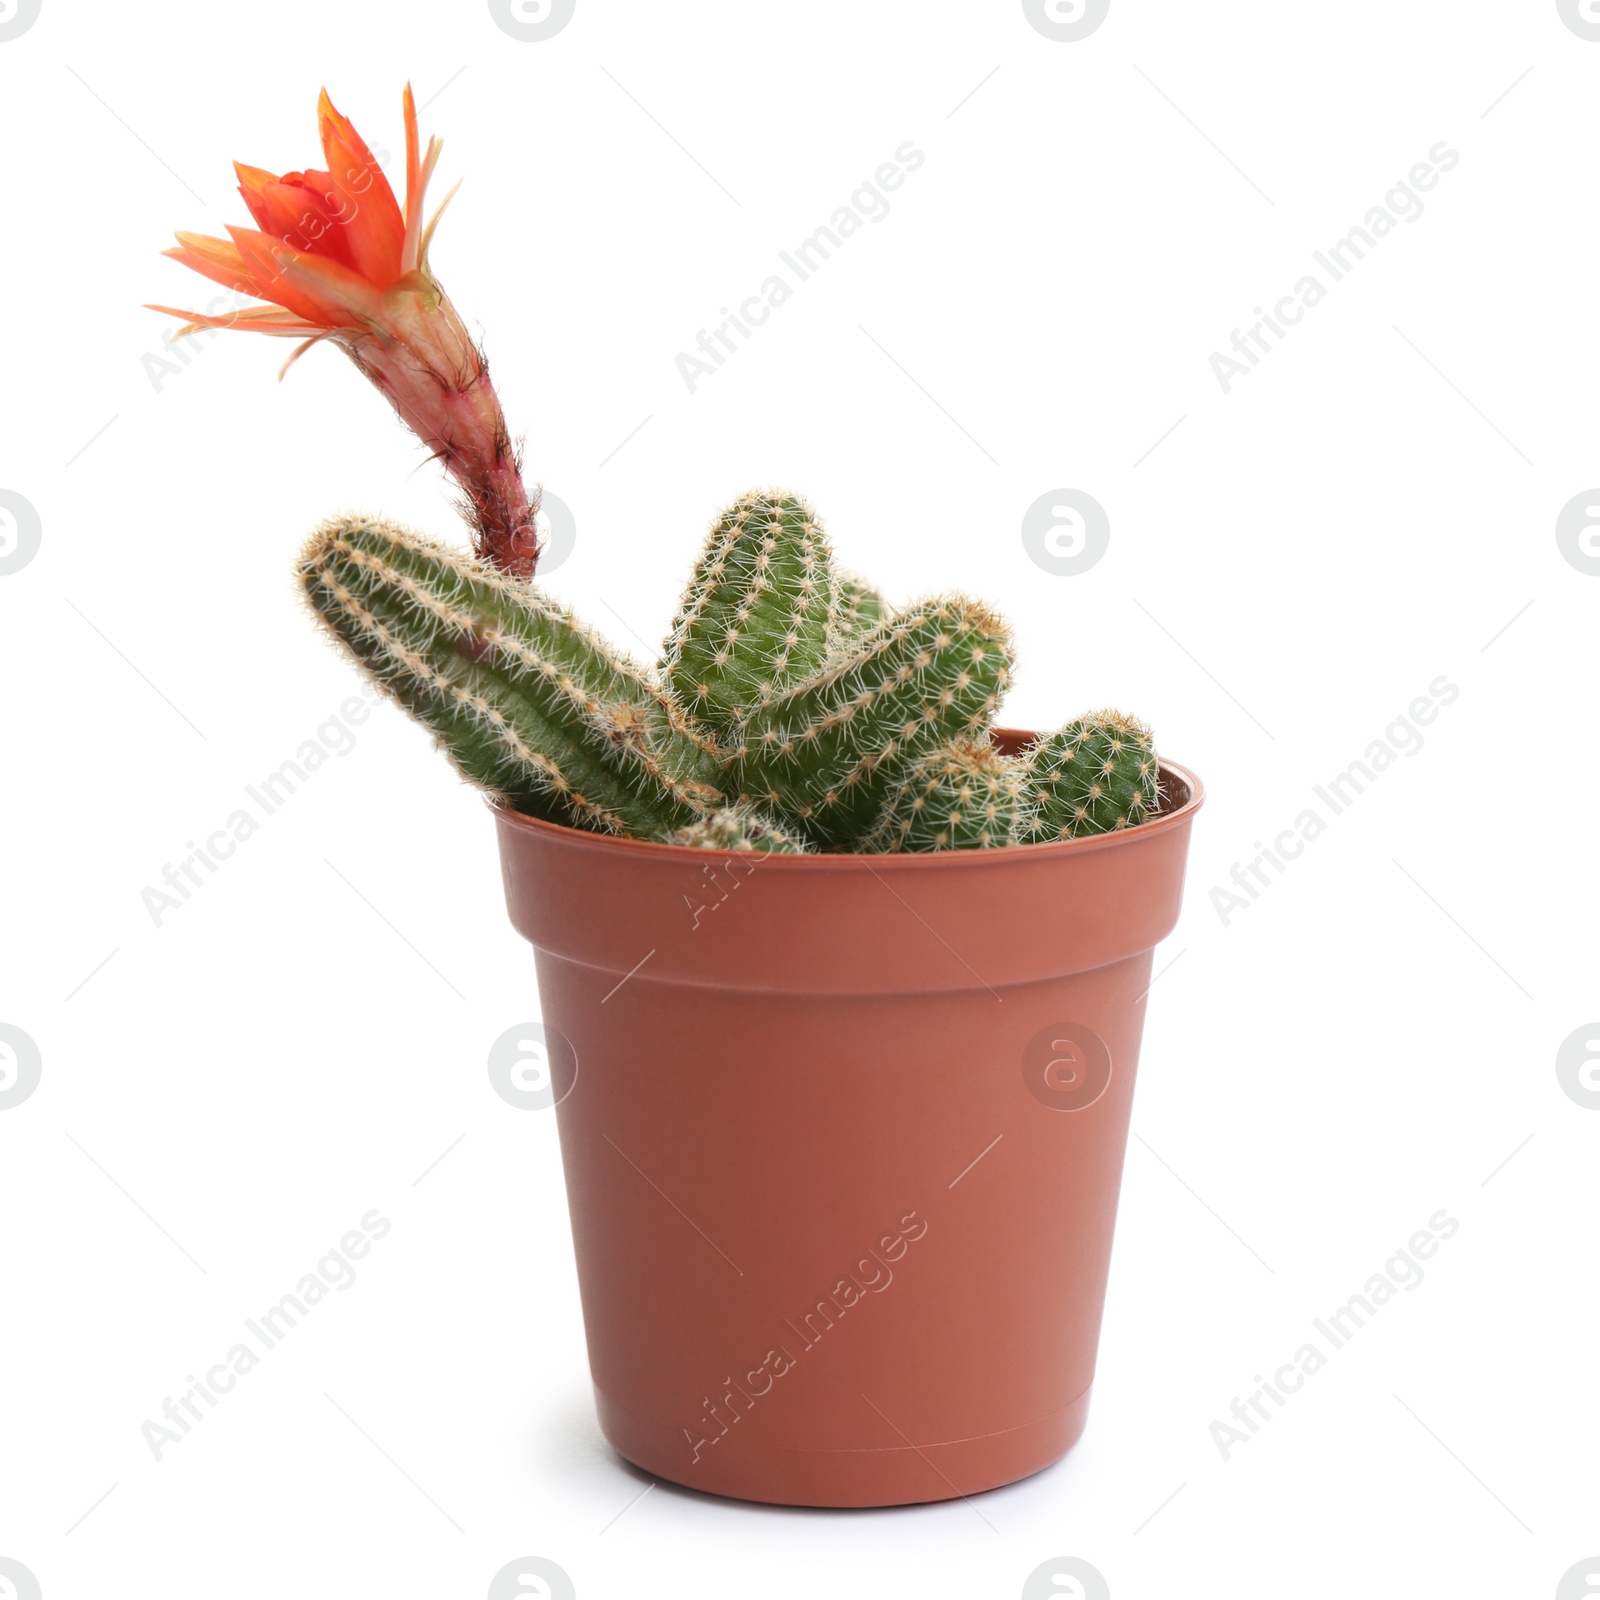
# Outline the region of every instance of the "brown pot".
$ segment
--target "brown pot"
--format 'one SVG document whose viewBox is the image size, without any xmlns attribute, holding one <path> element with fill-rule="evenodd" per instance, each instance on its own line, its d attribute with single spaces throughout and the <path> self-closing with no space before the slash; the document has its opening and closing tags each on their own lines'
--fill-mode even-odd
<svg viewBox="0 0 1600 1600">
<path fill-rule="evenodd" d="M 615 1449 L 649 1473 L 712 1493 L 789 1505 L 868 1506 L 948 1499 L 1015 1481 L 1057 1460 L 1082 1433 L 1093 1374 L 1152 951 L 1177 921 L 1191 823 L 1204 795 L 1192 774 L 1164 762 L 1165 811 L 1134 830 L 1048 845 L 912 856 L 746 856 L 623 841 L 497 813 L 510 919 L 535 948 L 593 1381 L 601 1426 Z M 1011 750 L 1032 737 L 1004 729 L 996 739 Z"/>
</svg>

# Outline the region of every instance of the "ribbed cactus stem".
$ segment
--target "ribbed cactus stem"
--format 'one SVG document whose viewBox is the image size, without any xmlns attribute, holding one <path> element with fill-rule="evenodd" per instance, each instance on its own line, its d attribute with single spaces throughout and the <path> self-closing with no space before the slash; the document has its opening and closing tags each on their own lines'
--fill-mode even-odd
<svg viewBox="0 0 1600 1600">
<path fill-rule="evenodd" d="M 1161 795 L 1158 762 L 1150 728 L 1135 718 L 1110 710 L 1078 718 L 1025 752 L 1028 769 L 1028 800 L 1033 812 L 1025 835 L 1030 843 L 1085 836 L 1135 826 L 1153 816 Z"/>
<path fill-rule="evenodd" d="M 1018 828 L 1024 826 L 1026 766 L 1019 758 L 1003 756 L 987 739 L 955 741 L 914 762 L 889 796 L 879 820 L 863 845 L 867 850 L 917 852 L 1000 847 L 1018 841 Z"/>
<path fill-rule="evenodd" d="M 716 731 L 726 731 L 786 687 L 818 670 L 825 656 L 831 594 L 830 558 L 826 536 L 808 504 L 780 491 L 756 491 L 740 497 L 713 526 L 672 625 L 663 660 L 664 683 L 686 709 Z"/>
<path fill-rule="evenodd" d="M 553 601 L 475 560 L 379 521 L 350 517 L 326 524 L 308 543 L 298 567 L 311 608 L 384 690 L 433 731 L 462 774 L 518 810 L 578 827 L 644 838 L 662 838 L 722 803 L 717 784 L 721 764 L 714 749 L 635 667 Z"/>
<path fill-rule="evenodd" d="M 880 624 L 851 654 L 834 659 L 821 674 L 751 713 L 742 726 L 735 770 L 741 795 L 793 818 L 810 838 L 825 848 L 848 849 L 868 831 L 891 790 L 912 761 L 954 738 L 977 735 L 986 728 L 1008 683 L 1012 656 L 1007 625 L 981 604 L 957 595 L 916 604 Z"/>
<path fill-rule="evenodd" d="M 833 600 L 829 620 L 828 646 L 830 654 L 845 652 L 882 622 L 886 609 L 880 593 L 862 577 L 853 573 L 841 571 L 835 574 Z"/>
<path fill-rule="evenodd" d="M 676 831 L 667 842 L 690 847 L 741 852 L 802 853 L 810 848 L 795 831 L 785 828 L 758 808 L 741 803 L 716 810 L 701 820 Z"/>
</svg>

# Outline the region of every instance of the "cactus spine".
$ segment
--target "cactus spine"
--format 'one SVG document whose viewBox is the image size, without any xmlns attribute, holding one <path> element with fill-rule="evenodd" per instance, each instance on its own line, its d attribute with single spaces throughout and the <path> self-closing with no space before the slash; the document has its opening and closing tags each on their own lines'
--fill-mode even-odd
<svg viewBox="0 0 1600 1600">
<path fill-rule="evenodd" d="M 1105 711 L 1078 718 L 1025 752 L 1028 765 L 1028 798 L 1034 810 L 1025 834 L 1027 842 L 1043 842 L 1116 830 L 1136 825 L 1152 816 L 1161 794 L 1157 759 L 1150 729 L 1138 720 L 1114 711 Z"/>
<path fill-rule="evenodd" d="M 698 820 L 722 800 L 717 786 L 721 763 L 712 745 L 641 673 L 559 605 L 470 558 L 379 521 L 351 517 L 328 523 L 309 542 L 298 565 L 301 584 L 314 613 L 349 649 L 378 684 L 433 731 L 462 774 L 518 810 L 577 827 L 655 839 Z"/>
<path fill-rule="evenodd" d="M 911 762 L 949 740 L 985 730 L 1009 679 L 1012 656 L 1008 627 L 982 604 L 953 595 L 923 602 L 881 623 L 850 654 L 836 658 L 817 677 L 782 694 L 749 715 L 742 724 L 735 771 L 741 794 L 795 819 L 809 837 L 820 846 L 848 849 L 869 830 L 889 793 Z"/>
<path fill-rule="evenodd" d="M 821 665 L 826 651 L 832 594 L 828 542 L 809 505 L 797 497 L 773 490 L 742 495 L 713 526 L 671 629 L 663 660 L 664 683 L 682 705 L 715 732 L 726 732 L 788 685 L 807 677 Z"/>
<path fill-rule="evenodd" d="M 1001 755 L 988 740 L 957 740 L 915 761 L 889 795 L 876 826 L 863 844 L 867 850 L 917 852 L 941 850 L 990 848 L 1012 844 L 1024 822 L 1027 768 L 1020 759 Z"/>
</svg>

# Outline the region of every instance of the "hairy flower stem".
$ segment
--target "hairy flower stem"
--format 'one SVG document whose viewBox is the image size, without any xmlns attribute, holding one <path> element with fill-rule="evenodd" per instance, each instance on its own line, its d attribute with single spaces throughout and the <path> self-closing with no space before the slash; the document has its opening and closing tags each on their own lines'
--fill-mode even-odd
<svg viewBox="0 0 1600 1600">
<path fill-rule="evenodd" d="M 461 487 L 478 557 L 511 577 L 526 579 L 534 574 L 538 553 L 538 490 L 530 497 L 523 483 L 520 463 L 482 355 L 442 288 L 419 274 L 410 274 L 386 294 L 384 324 L 359 336 L 340 338 L 355 365 L 384 393 L 401 418 L 433 452 Z"/>
</svg>

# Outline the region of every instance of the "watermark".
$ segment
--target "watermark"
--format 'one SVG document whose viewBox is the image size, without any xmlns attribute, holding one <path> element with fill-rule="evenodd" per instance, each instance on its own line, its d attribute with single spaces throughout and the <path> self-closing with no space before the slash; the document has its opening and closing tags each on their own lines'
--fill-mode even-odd
<svg viewBox="0 0 1600 1600">
<path fill-rule="evenodd" d="M 487 1600 L 576 1600 L 576 1589 L 569 1575 L 555 1562 L 539 1557 L 522 1557 L 509 1563 L 494 1575 L 487 1592 Z"/>
<path fill-rule="evenodd" d="M 738 1379 L 725 1375 L 714 1388 L 720 1398 L 703 1397 L 694 1425 L 681 1428 L 693 1462 L 698 1463 L 702 1450 L 720 1443 L 749 1411 L 799 1364 L 788 1336 L 799 1345 L 800 1357 L 815 1349 L 850 1311 L 866 1303 L 868 1296 L 883 1293 L 894 1280 L 890 1264 L 902 1261 L 912 1243 L 924 1238 L 929 1224 L 913 1210 L 900 1217 L 896 1232 L 886 1232 L 853 1263 L 846 1275 L 795 1320 L 787 1317 L 780 1320 L 785 1335 Z"/>
<path fill-rule="evenodd" d="M 791 249 L 777 252 L 786 272 L 773 272 L 733 310 L 725 304 L 718 313 L 723 320 L 710 332 L 701 327 L 696 338 L 696 354 L 680 350 L 674 364 L 692 395 L 702 379 L 713 375 L 767 323 L 773 311 L 783 305 L 867 223 L 880 223 L 892 210 L 888 195 L 902 187 L 907 175 L 918 170 L 926 161 L 925 154 L 907 139 L 894 150 L 892 159 L 881 163 L 832 214 L 828 223 L 820 226 Z"/>
<path fill-rule="evenodd" d="M 1600 41 L 1600 0 L 1556 0 L 1556 8 L 1563 22 L 1577 37 L 1591 42 Z"/>
<path fill-rule="evenodd" d="M 1044 1562 L 1029 1575 L 1021 1590 L 1021 1600 L 1096 1600 L 1110 1600 L 1109 1585 L 1098 1569 L 1086 1561 L 1075 1557 L 1059 1556 Z"/>
<path fill-rule="evenodd" d="M 1325 783 L 1312 785 L 1312 792 L 1326 810 L 1311 805 L 1299 813 L 1293 824 L 1276 835 L 1270 847 L 1258 839 L 1252 847 L 1259 853 L 1245 865 L 1235 860 L 1230 875 L 1231 887 L 1213 884 L 1208 897 L 1226 929 L 1236 913 L 1250 908 L 1303 854 L 1307 845 L 1315 840 L 1401 757 L 1419 754 L 1425 742 L 1421 729 L 1436 721 L 1440 710 L 1459 698 L 1460 689 L 1443 674 L 1431 681 L 1426 694 L 1418 696 L 1384 729 L 1383 736 L 1369 743 L 1363 755 Z"/>
<path fill-rule="evenodd" d="M 201 842 L 186 840 L 186 855 L 177 862 L 164 863 L 160 887 L 148 884 L 140 890 L 140 900 L 158 929 L 167 914 L 183 907 L 260 828 L 265 820 L 281 808 L 332 758 L 348 755 L 356 746 L 355 728 L 366 722 L 381 692 L 364 683 L 361 698 L 350 696 L 317 727 L 316 734 L 299 745 L 295 757 L 282 762 L 276 770 L 243 788 L 250 805 L 236 809 Z"/>
<path fill-rule="evenodd" d="M 1060 576 L 1077 576 L 1099 563 L 1109 547 L 1109 518 L 1097 499 L 1077 489 L 1061 488 L 1045 492 L 1028 507 L 1021 524 L 1021 541 L 1030 559 L 1044 572 Z"/>
<path fill-rule="evenodd" d="M 38 553 L 42 543 L 42 523 L 39 514 L 31 502 L 15 491 L 0 489 L 0 577 L 9 576 L 24 569 Z"/>
<path fill-rule="evenodd" d="M 541 580 L 559 569 L 573 553 L 576 540 L 576 525 L 573 513 L 563 500 L 547 491 L 541 491 L 540 506 L 536 518 L 539 540 L 538 572 Z"/>
<path fill-rule="evenodd" d="M 532 1021 L 511 1026 L 495 1040 L 488 1054 L 488 1075 L 495 1092 L 508 1104 L 519 1110 L 539 1110 L 553 1108 L 572 1091 L 578 1076 L 578 1056 L 570 1041 L 558 1029 Z"/>
<path fill-rule="evenodd" d="M 680 891 L 682 900 L 691 918 L 691 931 L 699 931 L 702 918 L 722 908 L 732 898 L 732 894 L 755 874 L 769 853 L 753 850 L 727 853 L 702 863 L 701 880 L 694 892 Z"/>
<path fill-rule="evenodd" d="M 1214 351 L 1208 361 L 1226 396 L 1236 378 L 1246 377 L 1303 321 L 1306 311 L 1314 307 L 1401 223 L 1415 223 L 1425 212 L 1421 194 L 1436 188 L 1441 174 L 1453 171 L 1461 156 L 1444 141 L 1439 141 L 1428 151 L 1428 158 L 1415 164 L 1366 215 L 1363 223 L 1352 227 L 1345 236 L 1311 255 L 1330 281 L 1312 272 L 1301 277 L 1290 292 L 1277 299 L 1270 313 L 1259 305 L 1254 308 L 1255 322 L 1245 333 L 1235 327 L 1230 340 L 1231 355 Z"/>
<path fill-rule="evenodd" d="M 42 1057 L 37 1045 L 30 1035 L 20 1028 L 6 1023 L 0 1023 L 0 1111 L 13 1109 L 27 1100 L 38 1087 L 42 1074 Z"/>
<path fill-rule="evenodd" d="M 0 1600 L 41 1600 L 41 1589 L 38 1581 L 29 1569 L 21 1563 L 10 1558 L 0 1556 Z"/>
<path fill-rule="evenodd" d="M 161 1421 L 147 1420 L 141 1424 L 141 1434 L 158 1464 L 169 1447 L 182 1443 L 193 1430 L 262 1360 L 264 1353 L 278 1346 L 331 1292 L 348 1290 L 358 1278 L 354 1263 L 368 1256 L 373 1243 L 387 1236 L 393 1224 L 374 1208 L 363 1215 L 358 1227 L 347 1232 L 286 1295 L 257 1318 L 246 1318 L 244 1325 L 252 1340 L 235 1343 L 201 1378 L 190 1372 L 184 1380 L 188 1387 L 175 1399 L 168 1395 L 161 1406 Z"/>
<path fill-rule="evenodd" d="M 1258 1387 L 1246 1398 L 1234 1397 L 1228 1412 L 1232 1421 L 1212 1420 L 1208 1431 L 1226 1464 L 1240 1445 L 1248 1444 L 1329 1361 L 1332 1354 L 1347 1345 L 1400 1291 L 1414 1291 L 1426 1279 L 1421 1263 L 1437 1254 L 1440 1243 L 1454 1237 L 1461 1224 L 1441 1208 L 1385 1262 L 1382 1270 L 1370 1276 L 1361 1290 L 1323 1318 L 1314 1318 L 1311 1324 L 1321 1338 L 1305 1341 L 1268 1379 L 1258 1372 L 1252 1380 Z"/>
<path fill-rule="evenodd" d="M 41 14 L 42 0 L 0 0 L 0 42 L 5 42 L 19 37 L 32 27 Z"/>
<path fill-rule="evenodd" d="M 1569 500 L 1558 515 L 1555 532 L 1557 546 L 1564 559 L 1576 570 L 1586 575 L 1600 575 L 1600 489 L 1591 489 L 1583 492 Z"/>
<path fill-rule="evenodd" d="M 1095 1031 L 1084 1024 L 1065 1022 L 1050 1024 L 1033 1035 L 1022 1053 L 1022 1075 L 1030 1093 L 1042 1104 L 1055 1111 L 1074 1112 L 1089 1108 L 1103 1096 L 1112 1078 L 1112 1063 L 1108 1047 Z"/>
<path fill-rule="evenodd" d="M 1578 1562 L 1563 1575 L 1556 1589 L 1554 1600 L 1594 1600 L 1595 1596 L 1600 1595 L 1600 1555 Z"/>
<path fill-rule="evenodd" d="M 1579 1027 L 1563 1041 L 1556 1054 L 1556 1075 L 1563 1092 L 1578 1105 L 1586 1109 L 1600 1109 L 1600 1021 Z"/>
<path fill-rule="evenodd" d="M 552 38 L 566 27 L 575 14 L 576 0 L 489 0 L 489 12 L 496 25 L 509 36 L 521 42 L 541 42 Z"/>
<path fill-rule="evenodd" d="M 1055 42 L 1076 42 L 1092 34 L 1107 18 L 1111 0 L 1022 0 L 1022 9 L 1029 22 L 1041 35 Z"/>
</svg>

